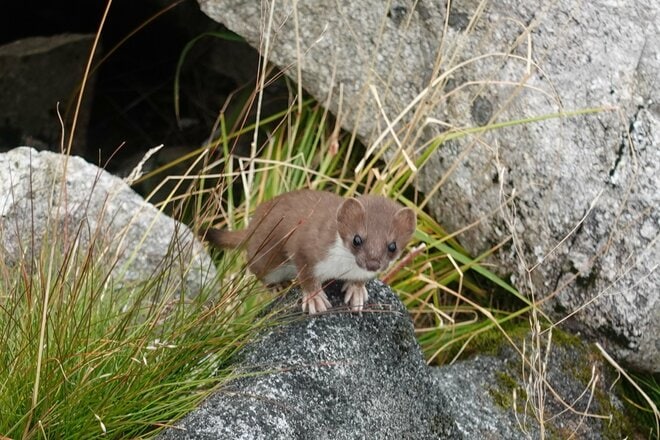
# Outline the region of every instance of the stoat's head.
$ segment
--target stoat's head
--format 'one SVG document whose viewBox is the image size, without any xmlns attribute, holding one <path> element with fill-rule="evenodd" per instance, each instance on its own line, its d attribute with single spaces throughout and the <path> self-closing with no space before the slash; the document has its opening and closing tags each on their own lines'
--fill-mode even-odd
<svg viewBox="0 0 660 440">
<path fill-rule="evenodd" d="M 397 259 L 411 238 L 416 228 L 416 215 L 412 209 L 403 207 L 397 203 L 387 198 L 379 196 L 364 196 L 345 200 L 337 210 L 337 223 L 339 236 L 345 247 L 354 255 L 356 264 L 362 269 L 371 272 L 378 272 L 387 268 L 393 261 Z"/>
</svg>

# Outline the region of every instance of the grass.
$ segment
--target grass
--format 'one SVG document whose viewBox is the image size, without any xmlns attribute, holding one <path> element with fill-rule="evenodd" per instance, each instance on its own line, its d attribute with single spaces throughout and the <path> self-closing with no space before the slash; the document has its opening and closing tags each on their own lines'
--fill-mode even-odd
<svg viewBox="0 0 660 440">
<path fill-rule="evenodd" d="M 217 256 L 218 276 L 196 298 L 178 297 L 160 284 L 164 273 L 134 289 L 114 288 L 109 273 L 115 262 L 100 259 L 92 245 L 82 249 L 53 236 L 34 261 L 23 260 L 13 267 L 0 262 L 0 433 L 11 438 L 84 438 L 104 435 L 113 438 L 150 436 L 194 408 L 207 394 L 233 377 L 231 362 L 236 352 L 265 325 L 274 325 L 267 317 L 257 318 L 268 297 L 246 272 L 240 257 L 230 254 Z M 242 227 L 256 205 L 283 192 L 303 187 L 332 191 L 347 197 L 366 192 L 384 194 L 418 211 L 419 227 L 402 265 L 396 265 L 382 276 L 401 296 L 415 322 L 418 337 L 429 363 L 450 363 L 471 349 L 480 336 L 496 331 L 515 348 L 533 373 L 524 397 L 543 426 L 543 352 L 526 352 L 515 344 L 507 330 L 512 322 L 528 321 L 538 351 L 542 346 L 541 323 L 552 325 L 532 297 L 520 293 L 486 263 L 489 255 L 498 251 L 511 237 L 481 255 L 472 256 L 423 209 L 442 182 L 428 194 L 418 192 L 416 179 L 431 157 L 451 139 L 461 139 L 513 125 L 532 124 L 550 118 L 577 117 L 604 109 L 588 109 L 540 115 L 519 120 L 493 122 L 482 127 L 449 127 L 446 132 L 417 149 L 399 148 L 396 139 L 381 138 L 368 149 L 360 146 L 352 135 L 340 131 L 337 120 L 320 105 L 305 98 L 294 85 L 288 110 L 245 127 L 234 124 L 236 117 L 219 114 L 214 141 L 140 179 L 157 177 L 182 164 L 188 169 L 183 175 L 165 177 L 155 192 L 169 184 L 172 188 L 160 204 L 197 229 L 209 224 L 234 228 Z M 413 146 L 428 113 L 418 111 L 399 136 Z M 659 392 L 657 382 L 641 377 L 633 378 L 657 406 Z M 657 423 L 658 413 L 651 411 L 645 397 L 634 398 L 649 427 Z M 247 98 L 246 106 L 258 104 L 262 86 L 272 79 L 262 71 L 257 89 Z M 254 135 L 249 154 L 238 156 L 235 147 L 237 138 Z M 439 74 L 429 82 L 438 85 L 447 79 Z"/>
<path fill-rule="evenodd" d="M 231 360 L 236 351 L 269 321 L 254 319 L 267 297 L 246 273 L 240 257 L 233 253 L 218 257 L 218 277 L 194 300 L 175 300 L 172 292 L 159 292 L 158 278 L 132 291 L 114 290 L 108 281 L 113 262 L 97 260 L 93 250 L 70 247 L 56 253 L 42 251 L 32 266 L 26 260 L 17 267 L 2 267 L 4 278 L 0 326 L 1 365 L 0 402 L 0 432 L 12 438 L 95 437 L 103 433 L 113 438 L 149 436 L 191 410 L 212 390 L 232 377 Z M 209 223 L 240 228 L 255 205 L 280 193 L 302 187 L 329 190 L 345 195 L 367 192 L 384 193 L 410 207 L 418 206 L 412 173 L 424 167 L 427 155 L 415 158 L 414 169 L 402 153 L 386 157 L 378 150 L 359 173 L 353 171 L 365 153 L 359 145 L 349 145 L 349 134 L 332 135 L 337 132 L 334 119 L 318 104 L 306 100 L 299 114 L 296 106 L 260 124 L 276 124 L 249 157 L 239 157 L 232 152 L 232 141 L 256 128 L 252 126 L 228 133 L 221 114 L 218 139 L 181 161 L 191 161 L 187 175 L 163 179 L 163 185 L 175 182 L 171 196 L 160 204 L 178 206 L 178 215 L 189 218 L 196 228 Z M 403 265 L 396 265 L 382 277 L 400 294 L 415 322 L 420 342 L 430 362 L 448 363 L 460 356 L 479 336 L 495 329 L 507 337 L 508 323 L 538 314 L 536 320 L 545 319 L 535 305 L 483 264 L 487 256 L 498 249 L 473 258 L 429 215 L 418 209 L 419 227 Z M 52 249 L 66 245 L 54 242 L 41 249 Z M 44 345 L 37 343 L 44 328 Z"/>
<path fill-rule="evenodd" d="M 658 426 L 657 413 L 654 413 L 653 406 L 654 404 L 656 412 L 660 401 L 660 383 L 657 376 L 644 375 L 640 374 L 632 374 L 632 380 L 624 383 L 626 398 L 628 405 L 636 410 L 632 412 L 634 418 L 636 419 L 640 426 L 646 427 L 650 439 L 654 434 L 658 432 Z M 637 387 L 633 386 L 635 383 Z"/>
<path fill-rule="evenodd" d="M 139 437 L 182 416 L 195 407 L 206 394 L 232 376 L 231 361 L 235 353 L 254 332 L 266 325 L 267 316 L 257 317 L 260 310 L 254 284 L 244 277 L 229 285 L 218 276 L 196 296 L 177 296 L 171 285 L 164 283 L 165 271 L 138 286 L 114 288 L 111 271 L 117 263 L 95 252 L 95 243 L 85 246 L 75 238 L 66 243 L 55 234 L 41 246 L 41 251 L 32 262 L 26 259 L 11 267 L 1 263 L 0 301 L 0 432 L 10 438 L 96 438 L 103 434 L 113 438 Z"/>
</svg>

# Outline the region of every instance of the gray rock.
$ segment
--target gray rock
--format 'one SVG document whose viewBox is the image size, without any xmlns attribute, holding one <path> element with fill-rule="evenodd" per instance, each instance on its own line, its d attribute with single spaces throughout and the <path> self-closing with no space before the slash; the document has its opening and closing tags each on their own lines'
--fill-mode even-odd
<svg viewBox="0 0 660 440">
<path fill-rule="evenodd" d="M 640 426 L 627 417 L 623 403 L 613 390 L 620 379 L 595 349 L 574 338 L 555 333 L 549 356 L 545 356 L 547 338 L 543 337 L 542 356 L 536 358 L 528 337 L 526 358 L 535 363 L 536 373 L 529 362 L 523 369 L 521 355 L 502 338 L 502 346 L 492 348 L 494 355 L 481 355 L 434 369 L 433 375 L 439 390 L 446 398 L 446 410 L 456 422 L 457 429 L 464 438 L 483 439 L 535 439 L 544 438 L 598 440 L 606 438 L 638 438 Z M 542 416 L 538 409 L 538 401 L 543 401 Z M 543 418 L 543 437 L 538 418 Z M 521 339 L 514 337 L 516 344 L 522 347 Z M 540 374 L 539 373 L 542 360 L 544 377 Z"/>
<path fill-rule="evenodd" d="M 507 439 L 514 440 L 519 439 L 538 438 L 538 427 L 536 423 L 525 421 L 528 426 L 523 427 L 522 416 L 520 426 L 511 406 L 507 407 L 502 406 L 492 391 L 506 393 L 511 402 L 511 389 L 500 390 L 502 386 L 498 381 L 498 372 L 509 374 L 506 361 L 495 357 L 485 356 L 478 356 L 472 359 L 441 367 L 434 368 L 432 372 L 437 386 L 446 397 L 447 403 L 445 408 L 456 422 L 457 430 L 467 439 Z M 527 429 L 527 434 L 522 429 Z"/>
<path fill-rule="evenodd" d="M 391 289 L 379 281 L 368 283 L 370 298 L 368 310 L 359 317 L 340 307 L 321 317 L 298 315 L 299 291 L 293 290 L 276 308 L 286 311 L 295 310 L 294 314 L 280 314 L 281 322 L 265 331 L 239 354 L 234 379 L 213 394 L 197 409 L 162 433 L 161 439 L 421 439 L 541 439 L 541 427 L 534 415 L 542 399 L 545 438 L 568 438 L 593 439 L 634 437 L 636 427 L 626 416 L 622 403 L 613 391 L 619 378 L 595 349 L 556 330 L 547 356 L 547 334 L 541 337 L 541 349 L 531 343 L 525 323 L 508 333 L 518 347 L 526 339 L 524 354 L 543 375 L 534 372 L 529 362 L 523 369 L 521 353 L 513 349 L 505 338 L 484 337 L 487 354 L 441 367 L 428 367 L 423 360 L 408 313 Z M 338 285 L 328 288 L 329 298 L 335 307 L 342 303 Z"/>
<path fill-rule="evenodd" d="M 429 163 L 419 185 L 426 192 L 442 178 L 447 179 L 434 201 L 433 212 L 451 231 L 485 218 L 483 222 L 462 234 L 461 241 L 476 255 L 513 235 L 511 245 L 498 255 L 500 265 L 522 292 L 550 298 L 543 305 L 557 320 L 571 315 L 570 326 L 601 343 L 618 358 L 638 368 L 660 372 L 660 274 L 657 269 L 660 258 L 660 141 L 660 82 L 660 56 L 659 3 L 653 2 L 603 4 L 591 2 L 574 9 L 574 3 L 559 1 L 550 10 L 514 0 L 493 4 L 485 12 L 484 20 L 466 37 L 453 32 L 456 41 L 460 41 L 467 57 L 505 51 L 515 45 L 514 54 L 524 54 L 525 44 L 513 45 L 523 30 L 512 27 L 508 17 L 523 23 L 535 22 L 531 35 L 534 61 L 540 64 L 528 74 L 523 60 L 484 59 L 456 72 L 454 82 L 460 84 L 486 77 L 496 82 L 480 90 L 468 87 L 456 92 L 446 104 L 446 120 L 456 126 L 479 126 L 486 118 L 472 114 L 475 99 L 488 101 L 495 110 L 494 122 L 601 106 L 606 109 L 591 115 L 548 120 L 506 128 L 449 143 Z M 524 84 L 524 89 L 498 84 L 507 81 Z M 515 193 L 513 200 L 500 209 L 502 202 Z M 471 16 L 472 9 L 461 4 L 462 11 Z M 448 169 L 457 162 L 456 170 L 449 176 Z"/>
<path fill-rule="evenodd" d="M 162 434 L 162 439 L 367 439 L 448 439 L 461 438 L 445 412 L 445 400 L 435 387 L 415 338 L 412 324 L 405 308 L 391 290 L 378 280 L 368 284 L 370 293 L 369 310 L 358 316 L 341 309 L 334 309 L 326 315 L 315 317 L 295 315 L 290 320 L 267 331 L 243 352 L 236 372 L 239 376 L 209 398 L 196 410 Z M 336 305 L 341 301 L 338 285 L 328 288 L 329 299 Z"/>
<path fill-rule="evenodd" d="M 262 32 L 268 28 L 270 11 L 258 3 L 240 0 L 221 1 L 213 0 L 197 0 L 203 11 L 209 16 L 243 37 L 272 62 L 285 69 L 285 73 L 296 79 L 297 54 L 304 54 L 300 64 L 304 88 L 323 103 L 331 95 L 330 108 L 336 114 L 339 104 L 339 86 L 343 87 L 342 124 L 345 129 L 357 131 L 364 139 L 372 139 L 382 127 L 375 101 L 366 84 L 375 84 L 387 116 L 399 114 L 401 102 L 410 102 L 429 81 L 436 54 L 437 38 L 442 22 L 435 3 L 424 1 L 416 2 L 418 8 L 413 12 L 411 2 L 392 3 L 373 0 L 356 2 L 345 0 L 330 2 L 319 0 L 297 3 L 298 33 L 294 25 L 293 2 L 277 3 L 273 13 L 270 39 L 266 41 Z"/>
<path fill-rule="evenodd" d="M 62 127 L 57 115 L 58 105 L 66 126 L 66 134 L 70 133 L 70 125 L 75 107 L 76 91 L 82 80 L 87 58 L 94 40 L 94 34 L 66 34 L 47 37 L 31 37 L 0 46 L 0 126 L 0 151 L 5 151 L 23 143 L 29 143 L 39 147 L 60 151 Z M 88 81 L 84 99 L 80 111 L 72 149 L 72 154 L 79 154 L 83 152 L 91 106 L 94 79 L 92 75 Z"/>
<path fill-rule="evenodd" d="M 207 282 L 215 276 L 215 268 L 208 254 L 186 226 L 164 215 L 130 188 L 124 181 L 77 157 L 69 157 L 47 151 L 38 152 L 28 147 L 20 147 L 0 155 L 0 256 L 9 266 L 38 260 L 44 240 L 47 246 L 56 246 L 58 255 L 86 252 L 91 243 L 98 266 L 111 268 L 111 279 L 115 287 L 133 288 L 157 278 L 158 274 L 165 273 L 159 290 L 161 294 L 197 294 Z"/>
<path fill-rule="evenodd" d="M 259 2 L 198 0 L 204 12 L 239 34 L 295 79 L 299 61 L 303 87 L 323 103 L 330 96 L 330 109 L 337 112 L 340 86 L 343 95 L 341 122 L 344 128 L 355 131 L 369 145 L 387 130 L 369 86 L 376 87 L 384 112 L 391 121 L 440 74 L 446 76 L 434 83 L 415 108 L 424 115 L 404 137 L 412 111 L 394 126 L 410 147 L 419 148 L 446 128 L 425 119 L 427 115 L 455 127 L 470 127 L 596 107 L 605 109 L 586 116 L 570 116 L 538 121 L 447 141 L 420 172 L 418 187 L 428 195 L 440 184 L 429 206 L 437 218 L 451 231 L 479 222 L 459 236 L 463 244 L 476 255 L 515 234 L 514 245 L 496 255 L 500 267 L 523 292 L 548 297 L 543 306 L 557 319 L 568 317 L 587 335 L 602 341 L 609 351 L 633 366 L 653 371 L 660 369 L 660 280 L 657 269 L 660 258 L 660 164 L 659 131 L 660 3 L 650 0 L 632 3 L 624 1 L 576 3 L 564 0 L 547 4 L 514 0 L 454 3 L 445 24 L 445 5 L 437 2 L 323 1 L 277 3 L 270 23 L 270 11 Z M 269 28 L 269 40 L 262 34 Z"/>
</svg>

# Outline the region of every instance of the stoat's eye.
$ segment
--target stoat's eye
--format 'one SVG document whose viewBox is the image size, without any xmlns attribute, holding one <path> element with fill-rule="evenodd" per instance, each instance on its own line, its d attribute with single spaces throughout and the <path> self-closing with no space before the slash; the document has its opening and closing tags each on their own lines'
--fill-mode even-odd
<svg viewBox="0 0 660 440">
<path fill-rule="evenodd" d="M 397 249 L 396 242 L 392 242 L 388 244 L 387 248 L 390 253 L 394 253 Z"/>
<path fill-rule="evenodd" d="M 357 234 L 353 237 L 353 244 L 355 247 L 359 247 L 363 244 L 363 240 L 361 236 Z"/>
</svg>

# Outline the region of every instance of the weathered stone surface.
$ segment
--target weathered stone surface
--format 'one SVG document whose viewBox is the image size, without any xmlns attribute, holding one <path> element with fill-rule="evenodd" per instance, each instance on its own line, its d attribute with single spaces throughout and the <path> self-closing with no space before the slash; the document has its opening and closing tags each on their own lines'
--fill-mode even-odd
<svg viewBox="0 0 660 440">
<path fill-rule="evenodd" d="M 549 355 L 545 355 L 547 336 L 542 337 L 541 357 L 527 338 L 525 355 L 529 362 L 523 368 L 521 355 L 502 338 L 502 346 L 490 347 L 492 354 L 478 356 L 434 369 L 433 374 L 437 386 L 446 399 L 446 410 L 456 422 L 457 429 L 465 438 L 480 439 L 537 439 L 542 438 L 598 440 L 609 438 L 637 438 L 641 433 L 641 428 L 627 416 L 622 402 L 613 391 L 619 378 L 596 350 L 572 337 L 557 335 L 553 338 Z M 517 344 L 522 348 L 522 340 L 514 336 Z M 539 420 L 543 420 L 543 437 Z M 539 402 L 544 404 L 539 412 Z"/>
<path fill-rule="evenodd" d="M 360 316 L 349 313 L 338 307 L 322 317 L 292 316 L 264 333 L 238 356 L 237 377 L 210 397 L 197 409 L 162 434 L 164 439 L 414 439 L 540 439 L 541 428 L 535 415 L 542 400 L 545 438 L 567 438 L 594 439 L 635 437 L 635 427 L 626 417 L 621 402 L 613 391 L 617 376 L 594 349 L 574 338 L 555 332 L 547 355 L 547 333 L 540 338 L 540 348 L 531 342 L 525 326 L 510 331 L 511 339 L 522 348 L 522 338 L 527 339 L 524 355 L 531 363 L 522 368 L 522 356 L 504 337 L 488 339 L 488 354 L 440 367 L 426 367 L 415 338 L 411 321 L 404 307 L 392 291 L 378 280 L 367 285 L 370 292 L 369 308 Z M 337 285 L 328 288 L 330 301 L 337 307 L 342 301 Z M 300 307 L 289 303 L 299 298 L 298 290 L 285 297 L 287 307 Z"/>
<path fill-rule="evenodd" d="M 507 407 L 499 405 L 497 399 L 492 395 L 493 390 L 503 393 L 508 397 L 507 403 L 512 402 L 512 389 L 500 389 L 502 385 L 498 381 L 498 373 L 508 374 L 505 361 L 493 357 L 483 356 L 478 356 L 472 359 L 433 369 L 433 375 L 439 388 L 447 398 L 446 409 L 457 423 L 457 429 L 465 438 L 506 439 L 519 439 L 538 438 L 538 425 L 532 421 L 526 420 L 528 426 L 519 425 L 511 404 Z M 523 429 L 527 429 L 530 435 L 526 435 Z"/>
<path fill-rule="evenodd" d="M 549 115 L 595 107 L 602 109 L 587 115 L 549 119 L 457 138 L 445 144 L 420 172 L 418 187 L 428 194 L 441 182 L 430 206 L 438 219 L 452 231 L 480 221 L 460 236 L 462 243 L 476 255 L 514 234 L 514 245 L 497 255 L 503 273 L 511 273 L 514 283 L 525 293 L 551 297 L 544 304 L 556 319 L 567 317 L 586 334 L 601 341 L 621 359 L 637 367 L 657 371 L 660 366 L 660 276 L 657 269 L 660 258 L 660 147 L 660 107 L 658 102 L 660 83 L 660 4 L 650 0 L 632 3 L 621 0 L 576 4 L 567 0 L 547 4 L 514 0 L 487 3 L 471 1 L 453 5 L 447 18 L 443 2 L 317 1 L 276 3 L 271 19 L 270 10 L 255 2 L 199 0 L 203 11 L 239 34 L 294 78 L 299 60 L 304 88 L 323 102 L 331 95 L 331 110 L 338 110 L 339 87 L 343 88 L 341 123 L 370 144 L 387 131 L 370 87 L 375 87 L 388 120 L 394 121 L 417 95 L 422 97 L 412 109 L 422 115 L 410 130 L 411 111 L 394 125 L 398 135 L 416 149 L 448 127 L 461 128 Z"/>
<path fill-rule="evenodd" d="M 31 37 L 0 46 L 0 128 L 0 151 L 5 151 L 25 142 L 39 142 L 38 147 L 59 151 L 61 147 L 62 127 L 57 114 L 58 106 L 66 127 L 66 136 L 70 135 L 70 125 L 75 107 L 77 86 L 81 83 L 86 63 L 94 38 L 92 34 L 67 34 L 48 37 Z M 88 80 L 85 96 L 78 119 L 72 153 L 77 154 L 84 152 L 84 144 L 91 107 L 94 76 Z"/>
<path fill-rule="evenodd" d="M 316 317 L 302 316 L 268 331 L 242 353 L 237 372 L 246 374 L 215 393 L 196 410 L 162 435 L 164 439 L 338 439 L 460 439 L 453 422 L 446 417 L 444 399 L 434 384 L 415 338 L 412 324 L 405 308 L 390 289 L 378 281 L 369 283 L 370 298 L 368 310 L 359 316 L 337 308 L 325 315 Z M 335 306 L 342 301 L 336 285 L 328 289 L 329 298 Z"/>
<path fill-rule="evenodd" d="M 112 280 L 115 286 L 133 287 L 166 273 L 160 285 L 161 294 L 196 294 L 215 274 L 215 268 L 208 254 L 186 226 L 164 215 L 132 190 L 124 181 L 76 157 L 69 157 L 47 151 L 38 152 L 32 148 L 20 147 L 0 155 L 0 256 L 7 265 L 39 258 L 42 239 L 61 247 L 57 252 L 72 252 L 78 248 L 87 249 L 92 241 L 99 264 L 112 269 Z"/>
<path fill-rule="evenodd" d="M 484 122 L 471 112 L 474 98 L 489 100 L 493 109 L 492 120 L 497 122 L 594 107 L 611 108 L 585 116 L 541 121 L 498 130 L 452 142 L 432 159 L 420 183 L 428 191 L 456 161 L 459 165 L 439 191 L 434 208 L 435 216 L 455 229 L 486 217 L 485 221 L 465 233 L 461 239 L 477 254 L 513 234 L 512 247 L 499 255 L 500 262 L 523 293 L 553 297 L 544 306 L 557 320 L 571 315 L 570 325 L 601 342 L 620 359 L 639 368 L 656 371 L 660 368 L 660 273 L 656 270 L 660 259 L 660 114 L 657 100 L 660 96 L 660 24 L 654 19 L 660 12 L 658 3 L 592 2 L 576 8 L 569 2 L 558 2 L 550 10 L 514 1 L 495 4 L 485 12 L 486 19 L 466 37 L 455 36 L 468 56 L 511 51 L 516 55 L 525 56 L 527 40 L 519 39 L 523 30 L 512 25 L 509 19 L 532 24 L 531 43 L 533 65 L 528 74 L 524 59 L 485 59 L 458 71 L 454 76 L 457 85 L 486 78 L 494 82 L 481 89 L 466 86 L 446 102 L 447 119 L 456 126 L 474 126 Z M 512 194 L 514 199 L 501 210 L 497 208 Z M 461 12 L 473 15 L 468 7 Z"/>
</svg>

